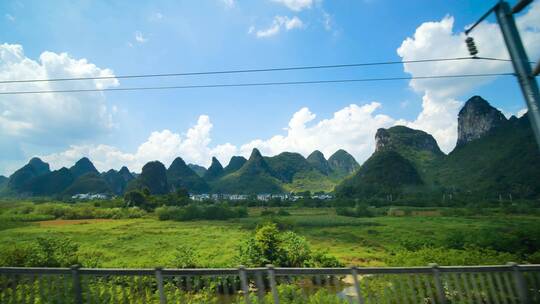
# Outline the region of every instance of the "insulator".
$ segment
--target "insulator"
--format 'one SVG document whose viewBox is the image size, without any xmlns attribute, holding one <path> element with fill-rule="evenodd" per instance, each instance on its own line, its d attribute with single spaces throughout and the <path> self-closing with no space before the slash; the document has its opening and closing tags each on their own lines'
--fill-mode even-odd
<svg viewBox="0 0 540 304">
<path fill-rule="evenodd" d="M 469 53 L 472 56 L 476 56 L 474 55 L 478 54 L 478 50 L 477 49 L 473 38 L 471 37 L 467 37 L 465 40 Z"/>
</svg>

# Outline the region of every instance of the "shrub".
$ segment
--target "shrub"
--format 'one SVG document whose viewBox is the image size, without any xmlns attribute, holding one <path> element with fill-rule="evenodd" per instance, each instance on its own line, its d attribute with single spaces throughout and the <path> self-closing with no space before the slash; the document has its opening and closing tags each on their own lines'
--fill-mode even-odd
<svg viewBox="0 0 540 304">
<path fill-rule="evenodd" d="M 144 188 L 143 191 L 134 190 L 129 192 L 125 193 L 124 198 L 125 206 L 128 207 L 138 207 L 143 209 L 147 211 L 149 211 L 153 210 L 155 206 L 152 201 L 148 199 L 149 195 L 148 190 L 149 192 L 148 188 Z"/>
<path fill-rule="evenodd" d="M 247 217 L 249 211 L 244 207 L 236 207 L 232 208 L 224 204 L 206 205 L 199 205 L 191 204 L 185 207 L 169 206 L 160 207 L 155 210 L 159 220 L 173 220 L 177 221 L 200 220 L 224 220 L 234 218 L 238 218 Z"/>
<path fill-rule="evenodd" d="M 139 218 L 145 215 L 145 211 L 137 207 L 123 208 L 100 208 L 88 203 L 69 204 L 49 203 L 36 205 L 31 213 L 20 213 L 16 210 L 4 213 L 2 217 L 14 220 L 25 221 L 36 221 L 56 219 L 83 219 L 106 218 L 114 219 L 127 218 Z"/>
<path fill-rule="evenodd" d="M 454 249 L 462 249 L 470 246 L 490 249 L 503 252 L 509 252 L 518 254 L 524 256 L 535 252 L 540 251 L 540 223 L 532 223 L 534 224 L 511 226 L 497 229 L 489 228 L 484 228 L 480 230 L 472 231 L 457 231 L 449 232 L 447 236 L 443 240 L 441 246 Z"/>
<path fill-rule="evenodd" d="M 32 244 L 24 246 L 14 246 L 5 251 L 0 258 L 0 265 L 6 266 L 23 267 L 67 267 L 78 263 L 78 245 L 67 239 L 48 238 L 39 238 Z"/>
<path fill-rule="evenodd" d="M 255 235 L 239 246 L 238 253 L 238 259 L 241 264 L 252 267 L 260 267 L 269 264 L 284 267 L 322 267 L 341 266 L 337 259 L 322 252 L 313 252 L 310 245 L 305 238 L 290 231 L 281 233 L 275 223 L 267 223 L 257 229 Z"/>
<path fill-rule="evenodd" d="M 510 253 L 500 252 L 490 249 L 475 247 L 470 246 L 463 249 L 450 249 L 442 247 L 425 247 L 414 251 L 404 250 L 398 251 L 389 256 L 386 261 L 389 266 L 425 266 L 431 263 L 436 263 L 440 265 L 491 265 L 504 264 L 510 261 L 519 261 L 518 257 Z"/>
<path fill-rule="evenodd" d="M 526 261 L 533 264 L 540 264 L 540 251 L 538 251 L 536 252 L 531 254 L 527 256 Z"/>
<path fill-rule="evenodd" d="M 200 267 L 198 260 L 200 259 L 198 255 L 193 248 L 185 245 L 179 245 L 175 250 L 172 261 L 173 267 L 178 268 L 193 268 Z"/>
<path fill-rule="evenodd" d="M 273 210 L 265 209 L 261 211 L 260 216 L 273 216 L 277 214 L 273 211 Z"/>
<path fill-rule="evenodd" d="M 358 203 L 354 208 L 350 208 L 340 207 L 336 208 L 336 213 L 339 215 L 351 217 L 372 217 L 373 213 L 369 210 L 369 208 L 366 204 L 362 204 Z"/>
<path fill-rule="evenodd" d="M 277 213 L 278 216 L 289 216 L 290 214 L 287 210 L 283 209 L 279 209 Z"/>
</svg>

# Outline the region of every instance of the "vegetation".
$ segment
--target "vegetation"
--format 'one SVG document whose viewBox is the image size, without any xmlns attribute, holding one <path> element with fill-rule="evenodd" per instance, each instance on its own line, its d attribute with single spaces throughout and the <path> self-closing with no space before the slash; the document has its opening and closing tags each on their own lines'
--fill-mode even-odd
<svg viewBox="0 0 540 304">
<path fill-rule="evenodd" d="M 180 189 L 189 189 L 194 193 L 208 193 L 209 187 L 205 180 L 198 175 L 191 169 L 190 169 L 180 157 L 177 157 L 172 163 L 167 170 L 167 181 L 171 187 L 173 191 Z"/>
<path fill-rule="evenodd" d="M 249 160 L 239 156 L 232 157 L 226 169 L 214 157 L 208 170 L 193 165 L 189 166 L 178 156 L 168 168 L 156 161 L 147 163 L 138 177 L 134 178 L 127 168 L 99 173 L 89 159 L 83 158 L 68 169 L 64 168 L 51 172 L 48 164 L 36 158 L 12 174 L 7 182 L 0 178 L 0 196 L 17 197 L 39 196 L 63 198 L 80 193 L 105 193 L 124 195 L 128 192 L 148 190 L 151 195 L 167 195 L 183 188 L 191 193 L 253 194 L 295 192 L 332 192 L 340 198 L 359 200 L 370 205 L 441 206 L 461 206 L 486 201 L 513 202 L 518 199 L 537 203 L 540 196 L 540 158 L 527 117 L 506 119 L 501 113 L 476 95 L 468 101 L 460 113 L 459 123 L 466 121 L 484 121 L 489 132 L 472 124 L 461 126 L 461 134 L 474 134 L 474 141 L 461 138 L 456 148 L 448 156 L 442 153 L 433 137 L 425 132 L 402 126 L 395 126 L 388 129 L 379 129 L 376 134 L 376 152 L 360 167 L 350 154 L 343 150 L 338 150 L 327 159 L 320 151 L 315 151 L 306 158 L 298 153 L 284 152 L 272 157 L 263 157 L 257 149 L 253 150 Z M 147 210 L 161 206 L 158 202 Z"/>
<path fill-rule="evenodd" d="M 373 213 L 371 212 L 366 204 L 355 204 L 357 205 L 353 208 L 340 207 L 336 208 L 336 214 L 339 215 L 351 217 L 369 217 L 373 216 Z"/>
<path fill-rule="evenodd" d="M 261 267 L 270 264 L 275 266 L 290 267 L 336 267 L 343 266 L 337 259 L 333 257 L 320 252 L 313 252 L 310 245 L 306 239 L 291 231 L 282 232 L 278 230 L 277 224 L 272 223 L 268 223 L 257 228 L 254 236 L 250 238 L 239 247 L 239 251 L 238 260 L 241 264 L 252 267 Z"/>
<path fill-rule="evenodd" d="M 332 202 L 335 207 L 304 208 L 294 207 L 250 207 L 211 203 L 185 204 L 180 195 L 146 196 L 141 195 L 155 203 L 156 209 L 147 211 L 137 207 L 127 207 L 122 200 L 80 202 L 76 203 L 0 201 L 0 251 L 5 253 L 16 247 L 15 256 L 25 248 L 34 248 L 39 238 L 68 239 L 78 247 L 77 260 L 84 265 L 98 265 L 102 267 L 187 267 L 192 264 L 201 267 L 235 267 L 241 262 L 250 265 L 269 262 L 285 265 L 323 265 L 326 257 L 333 257 L 342 265 L 380 266 L 385 265 L 424 265 L 431 262 L 447 265 L 503 263 L 508 261 L 538 263 L 540 258 L 540 236 L 539 210 L 527 205 L 517 205 L 512 208 L 496 205 L 486 205 L 482 208 L 412 207 L 373 207 L 346 200 Z M 279 241 L 276 246 L 281 257 L 260 256 L 265 241 L 257 242 L 257 228 L 266 227 L 269 222 L 275 229 L 265 235 Z M 160 251 L 159 257 L 152 253 Z"/>
<path fill-rule="evenodd" d="M 335 190 L 338 196 L 351 198 L 370 199 L 383 199 L 394 204 L 399 203 L 407 205 L 416 202 L 415 204 L 456 206 L 469 203 L 475 204 L 483 200 L 513 201 L 517 199 L 538 200 L 540 193 L 540 157 L 527 116 L 502 121 L 499 126 L 476 140 L 458 146 L 448 155 L 442 155 L 433 138 L 428 133 L 399 126 L 386 130 L 382 129 L 377 132 L 378 150 L 362 166 L 354 176 L 343 181 Z"/>
<path fill-rule="evenodd" d="M 195 204 L 191 204 L 185 207 L 170 206 L 160 207 L 155 210 L 155 212 L 159 220 L 189 221 L 192 220 L 224 220 L 234 218 L 238 218 L 247 217 L 248 213 L 247 208 L 243 207 L 239 207 L 231 208 L 224 204 L 199 205 Z"/>
<path fill-rule="evenodd" d="M 238 170 L 221 178 L 212 185 L 213 191 L 220 193 L 245 193 L 249 194 L 266 193 L 282 193 L 283 191 L 280 181 L 274 177 L 268 164 L 257 149 L 253 149 L 253 152 L 247 162 Z"/>
<path fill-rule="evenodd" d="M 0 216 L 0 220 L 10 222 L 28 222 L 61 219 L 67 220 L 84 219 L 110 219 L 133 218 L 141 218 L 147 213 L 137 207 L 123 208 L 118 207 L 108 208 L 99 207 L 91 203 L 65 204 L 67 203 L 46 203 L 40 204 L 22 203 L 7 209 L 1 210 Z"/>
<path fill-rule="evenodd" d="M 165 194 L 169 192 L 169 185 L 167 179 L 167 172 L 164 165 L 158 161 L 153 161 L 148 163 L 143 166 L 141 174 L 135 179 L 130 182 L 127 187 L 127 191 L 140 190 L 146 188 L 150 191 L 151 194 Z"/>
<path fill-rule="evenodd" d="M 345 180 L 336 188 L 336 192 L 341 196 L 346 197 L 369 198 L 376 197 L 382 197 L 392 195 L 396 197 L 403 192 L 406 187 L 414 187 L 423 183 L 412 163 L 395 151 L 381 151 L 372 155 L 353 176 Z"/>
<path fill-rule="evenodd" d="M 0 257 L 0 266 L 31 267 L 67 267 L 78 264 L 78 245 L 69 239 L 65 239 L 42 237 L 38 237 L 34 243 L 21 246 L 13 246 L 6 249 Z"/>
</svg>

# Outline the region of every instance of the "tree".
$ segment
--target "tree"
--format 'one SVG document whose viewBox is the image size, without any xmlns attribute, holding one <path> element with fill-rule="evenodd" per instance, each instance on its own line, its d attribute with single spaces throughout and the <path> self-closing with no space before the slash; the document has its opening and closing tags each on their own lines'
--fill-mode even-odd
<svg viewBox="0 0 540 304">
<path fill-rule="evenodd" d="M 146 196 L 142 193 L 140 191 L 134 190 L 135 191 L 130 191 L 125 194 L 124 196 L 124 200 L 126 207 L 139 207 L 146 210 L 150 209 L 150 204 L 149 204 Z"/>
<path fill-rule="evenodd" d="M 275 223 L 269 223 L 260 227 L 256 230 L 255 235 L 239 247 L 239 262 L 247 266 L 256 267 L 264 266 L 267 264 L 272 264 L 276 266 L 289 267 L 338 267 L 342 264 L 334 257 L 321 252 L 313 252 L 310 245 L 305 238 L 291 231 L 281 233 Z"/>
<path fill-rule="evenodd" d="M 189 198 L 189 194 L 186 188 L 178 188 L 175 193 L 178 199 L 184 199 Z"/>
</svg>

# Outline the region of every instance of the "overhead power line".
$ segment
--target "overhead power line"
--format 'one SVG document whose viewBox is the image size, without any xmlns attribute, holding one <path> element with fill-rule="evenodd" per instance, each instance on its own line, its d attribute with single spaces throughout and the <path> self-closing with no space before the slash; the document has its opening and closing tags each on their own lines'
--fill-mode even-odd
<svg viewBox="0 0 540 304">
<path fill-rule="evenodd" d="M 509 59 L 505 59 L 486 57 L 456 57 L 452 58 L 424 59 L 415 60 L 391 61 L 372 62 L 328 65 L 301 66 L 291 67 L 264 68 L 256 69 L 241 69 L 231 70 L 209 71 L 194 72 L 172 73 L 148 74 L 121 75 L 111 76 L 82 77 L 68 78 L 34 79 L 8 80 L 0 80 L 0 84 L 21 83 L 46 82 L 74 81 L 89 80 L 125 79 L 144 78 L 169 77 L 207 75 L 230 74 L 268 72 L 303 70 L 328 69 L 345 68 L 386 65 L 405 64 L 451 61 L 472 60 L 485 60 L 506 61 L 510 61 Z"/>
<path fill-rule="evenodd" d="M 349 79 L 323 80 L 301 81 L 273 82 L 240 83 L 226 84 L 213 84 L 191 85 L 163 86 L 141 87 L 112 88 L 98 89 L 79 89 L 57 90 L 20 91 L 14 91 L 0 92 L 0 95 L 13 95 L 32 94 L 55 93 L 70 93 L 93 92 L 116 91 L 132 91 L 155 90 L 182 89 L 215 88 L 240 87 L 272 86 L 291 85 L 327 84 L 332 83 L 374 82 L 379 81 L 413 80 L 428 79 L 461 78 L 484 77 L 507 76 L 514 75 L 514 73 L 486 73 L 482 74 L 443 75 L 419 76 L 390 77 L 386 78 L 371 78 Z"/>
</svg>

